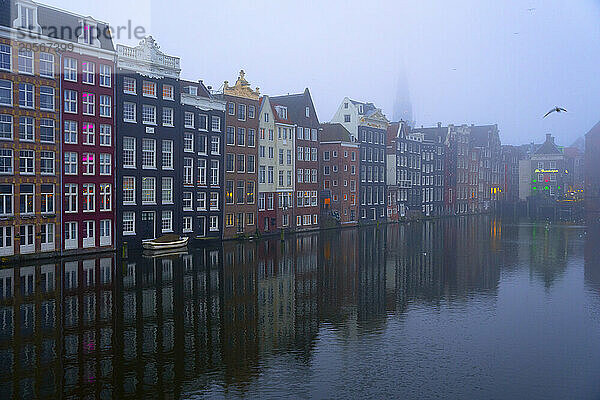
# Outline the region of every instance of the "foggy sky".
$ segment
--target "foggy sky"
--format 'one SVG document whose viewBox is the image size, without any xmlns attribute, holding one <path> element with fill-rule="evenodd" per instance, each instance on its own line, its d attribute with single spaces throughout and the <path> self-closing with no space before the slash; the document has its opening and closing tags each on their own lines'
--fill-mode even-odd
<svg viewBox="0 0 600 400">
<path fill-rule="evenodd" d="M 201 1 L 124 1 L 84 2 L 73 0 L 46 0 L 49 4 L 109 22 L 113 26 L 127 24 L 127 20 L 142 26 L 155 37 L 165 53 L 181 57 L 183 78 L 203 81 L 218 89 L 225 79 L 233 83 L 242 67 L 246 72 L 246 78 L 264 94 L 277 95 L 311 90 L 319 118 L 323 123 L 330 120 L 345 95 L 357 100 L 375 102 L 391 119 L 399 74 L 405 72 L 417 125 L 431 126 L 437 123 L 498 123 L 502 142 L 512 144 L 543 141 L 545 133 L 555 134 L 558 144 L 568 145 L 588 131 L 600 118 L 600 0 L 428 0 L 352 1 L 267 1 L 241 2 L 237 0 Z M 570 112 L 541 118 L 555 104 L 565 108 Z M 116 42 L 135 45 L 138 40 L 122 37 Z"/>
</svg>

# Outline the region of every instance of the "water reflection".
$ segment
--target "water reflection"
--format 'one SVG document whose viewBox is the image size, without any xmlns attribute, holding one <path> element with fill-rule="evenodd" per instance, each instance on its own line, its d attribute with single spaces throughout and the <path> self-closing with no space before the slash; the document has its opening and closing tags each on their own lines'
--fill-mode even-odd
<svg viewBox="0 0 600 400">
<path fill-rule="evenodd" d="M 502 271 L 510 274 L 522 260 L 529 266 L 532 276 L 549 288 L 565 271 L 568 256 L 581 241 L 573 230 L 531 225 L 504 224 L 493 218 L 481 216 L 427 222 L 303 234 L 286 239 L 241 243 L 231 242 L 162 258 L 133 257 L 119 261 L 112 253 L 80 260 L 7 266 L 0 271 L 0 392 L 7 398 L 176 398 L 216 387 L 237 394 L 250 393 L 263 368 L 269 364 L 269 357 L 288 353 L 307 366 L 313 357 L 321 328 L 326 324 L 344 339 L 387 330 L 390 319 L 400 317 L 414 304 L 434 308 L 444 301 L 460 303 L 474 296 L 497 296 Z M 586 282 L 598 289 L 598 234 L 592 247 L 586 247 Z"/>
</svg>

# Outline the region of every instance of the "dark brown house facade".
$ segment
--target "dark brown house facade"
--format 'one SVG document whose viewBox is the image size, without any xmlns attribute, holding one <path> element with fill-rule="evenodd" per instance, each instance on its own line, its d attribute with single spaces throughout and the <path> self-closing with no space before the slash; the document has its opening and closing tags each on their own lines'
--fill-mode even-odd
<svg viewBox="0 0 600 400">
<path fill-rule="evenodd" d="M 257 177 L 256 163 L 257 159 L 257 152 L 256 139 L 259 123 L 258 113 L 259 109 L 259 91 L 251 88 L 242 69 L 234 86 L 229 86 L 225 80 L 223 91 L 223 99 L 226 103 L 225 162 L 225 193 L 223 238 L 233 238 L 237 236 L 253 234 L 257 229 L 257 207 L 256 203 Z"/>
</svg>

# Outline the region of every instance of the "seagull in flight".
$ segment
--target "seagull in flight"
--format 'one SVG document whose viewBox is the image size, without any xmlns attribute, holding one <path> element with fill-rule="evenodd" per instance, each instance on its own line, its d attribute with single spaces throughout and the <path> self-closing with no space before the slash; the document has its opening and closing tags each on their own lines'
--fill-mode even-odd
<svg viewBox="0 0 600 400">
<path fill-rule="evenodd" d="M 545 118 L 550 114 L 553 112 L 557 112 L 558 113 L 563 112 L 567 112 L 567 110 L 563 108 L 556 106 L 545 114 L 543 118 Z"/>
</svg>

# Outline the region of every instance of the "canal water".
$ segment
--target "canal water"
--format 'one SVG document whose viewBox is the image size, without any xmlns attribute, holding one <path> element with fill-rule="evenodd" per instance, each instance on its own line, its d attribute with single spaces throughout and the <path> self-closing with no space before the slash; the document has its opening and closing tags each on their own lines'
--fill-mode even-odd
<svg viewBox="0 0 600 400">
<path fill-rule="evenodd" d="M 85 258 L 6 265 L 0 271 L 0 398 L 142 399 L 256 398 L 345 398 L 600 399 L 600 231 L 594 227 L 521 223 L 482 216 L 314 233 L 253 242 L 231 242 L 164 257 L 131 254 L 125 261 L 110 253 Z"/>
</svg>

